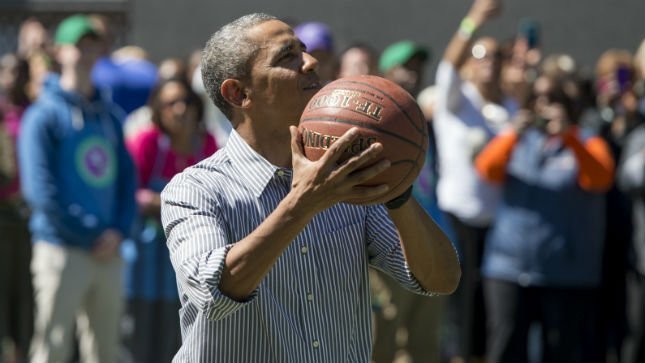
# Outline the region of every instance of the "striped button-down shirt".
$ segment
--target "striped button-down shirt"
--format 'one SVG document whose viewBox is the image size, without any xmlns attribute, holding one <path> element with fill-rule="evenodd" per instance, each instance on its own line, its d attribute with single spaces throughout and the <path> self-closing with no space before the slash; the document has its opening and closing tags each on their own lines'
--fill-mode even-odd
<svg viewBox="0 0 645 363">
<path fill-rule="evenodd" d="M 180 312 L 183 343 L 173 362 L 179 363 L 326 362 L 369 362 L 372 348 L 368 264 L 388 272 L 405 287 L 417 293 L 429 295 L 412 275 L 402 254 L 397 232 L 385 209 L 381 206 L 364 207 L 340 203 L 318 214 L 289 245 L 252 295 L 244 302 L 234 301 L 222 293 L 218 287 L 227 252 L 235 243 L 251 233 L 276 207 L 291 188 L 291 170 L 276 167 L 254 151 L 234 130 L 225 148 L 175 177 L 162 193 L 162 218 L 172 262 L 176 273 L 182 306 Z"/>
</svg>

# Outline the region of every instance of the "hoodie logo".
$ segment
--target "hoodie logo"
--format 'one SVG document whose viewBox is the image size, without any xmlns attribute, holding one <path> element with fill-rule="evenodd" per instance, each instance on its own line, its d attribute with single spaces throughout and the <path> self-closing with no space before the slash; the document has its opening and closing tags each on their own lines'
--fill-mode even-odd
<svg viewBox="0 0 645 363">
<path fill-rule="evenodd" d="M 114 182 L 116 173 L 115 156 L 114 152 L 110 144 L 100 137 L 90 137 L 82 142 L 76 152 L 76 164 L 79 174 L 84 181 L 90 185 L 99 188 L 106 187 Z"/>
</svg>

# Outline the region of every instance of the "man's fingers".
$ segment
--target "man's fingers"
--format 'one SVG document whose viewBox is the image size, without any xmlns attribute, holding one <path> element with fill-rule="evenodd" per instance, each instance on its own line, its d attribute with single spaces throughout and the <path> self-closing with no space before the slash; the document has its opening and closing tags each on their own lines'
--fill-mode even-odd
<svg viewBox="0 0 645 363">
<path fill-rule="evenodd" d="M 324 164 L 337 163 L 340 158 L 346 150 L 358 136 L 359 133 L 357 128 L 353 127 L 344 133 L 339 139 L 335 140 L 329 148 L 324 154 L 322 158 Z"/>
<path fill-rule="evenodd" d="M 372 161 L 376 159 L 383 150 L 383 145 L 380 143 L 374 143 L 369 147 L 361 152 L 360 154 L 349 159 L 341 166 L 340 171 L 341 173 L 348 174 L 356 170 Z"/>
<path fill-rule="evenodd" d="M 351 182 L 358 185 L 372 178 L 388 169 L 391 165 L 390 160 L 382 160 L 371 166 L 358 170 L 350 174 L 348 178 Z"/>
<path fill-rule="evenodd" d="M 387 184 L 383 184 L 375 186 L 355 186 L 352 190 L 351 198 L 353 199 L 374 200 L 375 202 L 365 203 L 368 204 L 373 204 L 378 203 L 379 199 L 377 198 L 384 196 L 390 189 Z"/>
</svg>

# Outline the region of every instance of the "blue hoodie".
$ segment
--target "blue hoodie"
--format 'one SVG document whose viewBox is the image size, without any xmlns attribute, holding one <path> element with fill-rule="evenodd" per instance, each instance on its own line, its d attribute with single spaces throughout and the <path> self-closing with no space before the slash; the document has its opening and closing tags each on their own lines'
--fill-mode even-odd
<svg viewBox="0 0 645 363">
<path fill-rule="evenodd" d="M 136 176 L 133 164 L 125 147 L 121 127 L 120 110 L 97 99 L 88 100 L 76 93 L 64 91 L 59 87 L 59 75 L 52 74 L 47 77 L 42 94 L 34 104 L 28 108 L 23 118 L 18 144 L 22 191 L 32 210 L 30 225 L 33 240 L 90 250 L 101 233 L 108 228 L 117 229 L 127 238 L 136 210 L 135 198 Z"/>
</svg>

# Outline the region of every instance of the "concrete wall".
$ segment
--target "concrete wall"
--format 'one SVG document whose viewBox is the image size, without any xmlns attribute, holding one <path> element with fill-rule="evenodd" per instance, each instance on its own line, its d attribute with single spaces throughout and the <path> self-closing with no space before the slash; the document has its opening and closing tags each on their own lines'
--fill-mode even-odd
<svg viewBox="0 0 645 363">
<path fill-rule="evenodd" d="M 471 0 L 329 0 L 321 1 L 299 0 L 40 0 L 0 0 L 0 51 L 11 51 L 15 46 L 15 36 L 19 22 L 29 15 L 41 16 L 46 20 L 57 19 L 75 11 L 111 11 L 121 14 L 129 26 L 119 31 L 121 41 L 142 46 L 147 49 L 155 60 L 173 56 L 183 57 L 203 45 L 213 31 L 228 21 L 250 12 L 266 12 L 296 22 L 316 20 L 328 23 L 333 30 L 340 50 L 353 41 L 363 41 L 371 44 L 379 51 L 392 42 L 406 38 L 420 42 L 432 48 L 434 56 L 428 67 L 425 83 L 432 82 L 436 63 L 459 22 L 471 4 Z M 583 65 L 591 67 L 602 52 L 611 47 L 634 50 L 645 35 L 645 0 L 506 0 L 503 15 L 485 27 L 480 33 L 494 36 L 500 39 L 510 38 L 516 30 L 519 18 L 530 17 L 537 19 L 542 24 L 542 36 L 545 53 L 564 52 L 570 53 Z"/>
<path fill-rule="evenodd" d="M 265 12 L 297 22 L 316 20 L 329 24 L 333 30 L 340 50 L 349 43 L 359 40 L 369 42 L 379 51 L 391 42 L 406 38 L 421 42 L 433 49 L 434 56 L 428 68 L 429 73 L 433 72 L 440 55 L 471 3 L 463 0 L 328 0 L 324 1 L 298 0 L 236 0 L 228 1 L 206 0 L 131 0 L 131 42 L 146 47 L 156 60 L 170 56 L 183 56 L 203 45 L 211 33 L 223 24 L 242 15 L 253 12 Z M 511 37 L 517 28 L 518 19 L 529 16 L 541 22 L 545 53 L 562 52 L 572 53 L 581 64 L 591 66 L 602 52 L 610 47 L 634 50 L 645 35 L 645 0 L 506 0 L 503 15 L 481 30 L 480 34 L 488 34 L 502 39 Z M 430 83 L 434 77 L 427 73 L 425 83 Z"/>
</svg>

